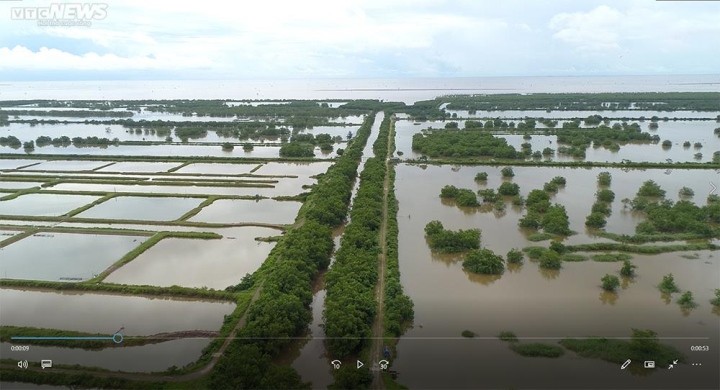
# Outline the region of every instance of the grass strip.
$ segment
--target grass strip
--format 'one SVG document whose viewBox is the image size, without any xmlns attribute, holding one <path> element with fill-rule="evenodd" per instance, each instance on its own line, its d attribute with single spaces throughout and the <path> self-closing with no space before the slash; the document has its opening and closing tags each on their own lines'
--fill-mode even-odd
<svg viewBox="0 0 720 390">
<path fill-rule="evenodd" d="M 288 225 L 253 222 L 221 223 L 187 221 L 162 221 L 142 220 L 120 219 L 90 218 L 69 217 L 61 216 L 28 216 L 0 215 L 0 220 L 10 220 L 36 222 L 60 222 L 109 224 L 132 225 L 167 226 L 177 226 L 214 229 L 215 228 L 238 227 L 248 226 L 265 227 L 281 230 L 286 230 Z"/>
<path fill-rule="evenodd" d="M 577 339 L 569 338 L 564 339 L 559 342 L 565 348 L 576 353 L 581 357 L 598 359 L 617 364 L 620 364 L 629 359 L 640 364 L 639 368 L 642 369 L 642 362 L 646 360 L 654 360 L 659 367 L 666 367 L 674 360 L 685 361 L 683 355 L 673 347 L 658 343 L 652 340 L 646 340 L 639 342 L 620 340 L 615 339 L 595 338 Z M 637 348 L 644 344 L 647 344 L 647 348 Z M 639 346 L 634 348 L 635 345 Z"/>
<path fill-rule="evenodd" d="M 4 240 L 0 241 L 0 248 L 3 248 L 11 244 L 21 240 L 34 234 L 38 232 L 38 229 L 31 229 L 24 231 L 10 237 Z"/>
<path fill-rule="evenodd" d="M 72 217 L 85 211 L 93 207 L 113 198 L 117 196 L 114 194 L 107 194 L 102 197 L 90 203 L 75 209 L 65 214 L 66 217 Z"/>
<path fill-rule="evenodd" d="M 176 221 L 184 221 L 196 215 L 204 208 L 211 205 L 220 198 L 215 196 L 211 196 L 202 202 L 196 207 L 190 210 L 177 219 Z"/>
<path fill-rule="evenodd" d="M 20 159 L 25 160 L 34 159 L 46 161 L 61 160 L 105 161 L 122 162 L 182 162 L 192 163 L 196 162 L 213 163 L 229 163 L 233 164 L 256 163 L 263 163 L 272 161 L 285 162 L 331 162 L 336 160 L 332 158 L 291 157 L 285 158 L 271 157 L 267 158 L 253 157 L 225 157 L 203 156 L 180 157 L 178 156 L 154 156 L 150 155 L 140 156 L 116 155 L 94 155 L 72 154 L 54 155 L 56 154 L 41 154 L 35 153 L 31 154 L 19 153 L 0 153 L 0 159 Z"/>
<path fill-rule="evenodd" d="M 509 344 L 510 349 L 521 356 L 530 357 L 538 357 L 557 358 L 561 356 L 565 353 L 564 349 L 559 346 L 545 343 L 520 343 L 514 342 Z"/>
<path fill-rule="evenodd" d="M 11 279 L 0 279 L 0 287 L 5 288 L 59 291 L 87 292 L 110 293 L 110 294 L 136 296 L 169 297 L 198 298 L 214 300 L 229 301 L 234 300 L 235 294 L 219 290 L 190 288 L 177 286 L 164 287 L 145 285 L 131 285 L 104 283 L 89 283 L 89 281 L 79 282 L 65 282 L 43 281 Z"/>
<path fill-rule="evenodd" d="M 30 188 L 17 191 L 8 195 L 1 197 L 0 196 L 0 201 L 6 201 L 15 199 L 20 196 L 28 194 L 36 193 L 40 191 L 41 187 L 34 187 Z"/>
<path fill-rule="evenodd" d="M 116 162 L 110 162 L 110 163 L 103 165 L 100 166 L 91 170 L 92 171 L 98 171 L 102 169 L 116 164 Z"/>
<path fill-rule="evenodd" d="M 169 169 L 165 172 L 169 173 L 173 173 L 191 164 L 190 162 L 183 162 L 183 163 L 179 165 Z"/>
<path fill-rule="evenodd" d="M 655 254 L 671 252 L 706 250 L 715 250 L 720 248 L 719 246 L 709 242 L 682 244 L 668 245 L 634 245 L 618 243 L 597 243 L 566 246 L 566 249 L 571 252 L 613 251 L 622 252 L 642 254 Z"/>
</svg>

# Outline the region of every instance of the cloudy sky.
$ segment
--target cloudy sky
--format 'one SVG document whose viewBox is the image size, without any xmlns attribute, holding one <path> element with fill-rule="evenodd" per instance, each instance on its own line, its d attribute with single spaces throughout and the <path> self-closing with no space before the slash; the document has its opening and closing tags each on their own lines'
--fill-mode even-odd
<svg viewBox="0 0 720 390">
<path fill-rule="evenodd" d="M 603 1 L 559 0 L 548 1 L 490 0 L 345 0 L 177 1 L 127 0 L 98 3 L 104 11 L 91 20 L 91 26 L 43 26 L 18 8 L 47 7 L 60 1 L 0 0 L 0 80 L 153 79 L 257 79 L 326 78 L 467 77 L 491 76 L 717 74 L 720 69 L 720 1 L 607 0 Z"/>
</svg>

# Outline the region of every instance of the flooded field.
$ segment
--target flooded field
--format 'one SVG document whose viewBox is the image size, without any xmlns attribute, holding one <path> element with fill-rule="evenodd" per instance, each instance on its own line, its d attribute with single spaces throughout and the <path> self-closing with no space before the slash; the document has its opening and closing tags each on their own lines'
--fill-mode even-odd
<svg viewBox="0 0 720 390">
<path fill-rule="evenodd" d="M 149 197 L 123 197 L 122 196 L 112 198 L 81 213 L 76 215 L 79 218 L 119 219 L 140 220 L 168 221 L 177 219 L 187 212 L 200 204 L 202 199 L 193 198 Z"/>
<path fill-rule="evenodd" d="M 4 189 L 13 190 L 31 188 L 36 187 L 41 185 L 43 183 L 37 182 L 22 182 L 4 181 L 0 181 L 0 189 Z"/>
<path fill-rule="evenodd" d="M 643 131 L 658 135 L 662 141 L 669 140 L 673 144 L 671 148 L 665 148 L 660 143 L 630 144 L 621 145 L 619 151 L 613 151 L 600 147 L 591 146 L 586 151 L 586 157 L 581 161 L 614 162 L 620 162 L 627 160 L 638 162 L 665 162 L 669 159 L 678 162 L 688 162 L 692 161 L 705 162 L 712 161 L 713 152 L 720 150 L 720 138 L 713 134 L 713 130 L 719 125 L 714 121 L 670 121 L 660 123 L 657 130 L 648 129 L 649 122 L 640 125 Z M 400 158 L 409 159 L 419 159 L 423 154 L 412 151 L 412 136 L 426 128 L 442 129 L 447 122 L 413 122 L 404 120 L 396 122 L 396 133 L 397 151 L 404 153 Z M 530 143 L 533 151 L 542 151 L 546 146 L 556 151 L 551 156 L 543 156 L 543 160 L 549 158 L 555 161 L 580 161 L 572 156 L 558 154 L 557 135 L 532 135 L 530 140 L 523 139 L 522 131 L 518 131 L 519 134 L 498 134 L 494 136 L 506 139 L 510 145 L 519 150 L 524 142 Z M 683 146 L 684 141 L 688 141 L 693 145 L 689 147 Z M 464 125 L 464 121 L 458 121 L 461 129 Z M 698 142 L 702 145 L 699 149 L 694 146 Z M 703 154 L 698 158 L 697 153 Z"/>
<path fill-rule="evenodd" d="M 39 361 L 43 359 L 51 359 L 55 365 L 78 365 L 130 372 L 155 372 L 164 371 L 173 366 L 178 368 L 194 362 L 200 357 L 203 349 L 210 343 L 211 339 L 178 339 L 155 344 L 98 350 L 89 350 L 40 346 L 33 346 L 29 352 L 11 352 L 9 343 L 0 343 L 4 358 L 16 360 L 24 360 Z"/>
<path fill-rule="evenodd" d="M 198 163 L 195 163 L 184 166 L 176 171 L 178 173 L 212 174 L 233 175 L 244 174 L 248 174 L 259 164 L 228 164 Z"/>
<path fill-rule="evenodd" d="M 208 206 L 203 208 L 198 214 L 189 219 L 190 221 L 224 223 L 245 222 L 252 222 L 276 224 L 292 224 L 302 204 L 303 203 L 292 201 L 258 200 L 257 201 L 247 200 L 229 200 L 221 199 Z"/>
<path fill-rule="evenodd" d="M 17 159 L 0 159 L 0 170 L 6 170 L 15 169 L 26 166 L 38 164 L 44 161 L 40 160 Z"/>
<path fill-rule="evenodd" d="M 308 191 L 302 187 L 314 184 L 316 180 L 306 177 L 304 178 L 283 178 L 272 184 L 275 187 L 255 187 L 251 186 L 237 187 L 204 186 L 200 185 L 196 186 L 186 186 L 111 184 L 81 183 L 62 183 L 47 188 L 53 190 L 87 191 L 114 192 L 151 193 L 174 194 L 182 193 L 187 194 L 230 195 L 236 195 L 253 196 L 257 195 L 270 197 L 279 196 L 293 196 Z"/>
<path fill-rule="evenodd" d="M 229 235 L 222 239 L 208 240 L 168 238 L 159 242 L 132 261 L 112 273 L 106 278 L 104 282 L 125 284 L 167 286 L 177 285 L 186 287 L 223 289 L 240 281 L 245 274 L 254 272 L 263 262 L 275 244 L 255 241 L 255 237 L 266 237 L 280 234 L 279 230 L 251 227 L 235 228 L 233 236 Z"/>
<path fill-rule="evenodd" d="M 43 233 L 27 237 L 2 248 L 2 258 L 0 258 L 0 277 L 4 279 L 17 279 L 59 281 L 70 281 L 75 282 L 90 279 L 99 274 L 135 247 L 145 241 L 148 237 L 77 234 L 61 233 Z"/>
<path fill-rule="evenodd" d="M 108 164 L 107 162 L 99 161 L 64 160 L 46 161 L 30 167 L 23 168 L 22 171 L 90 171 Z"/>
<path fill-rule="evenodd" d="M 647 121 L 654 116 L 661 118 L 698 118 L 715 119 L 719 112 L 677 111 L 622 110 L 593 111 L 555 110 L 550 111 L 540 110 L 517 110 L 477 111 L 471 115 L 467 110 L 446 110 L 450 115 L 455 114 L 461 118 L 511 118 L 515 119 L 528 117 L 553 119 L 564 118 L 579 118 L 583 119 L 594 114 L 598 114 L 604 117 L 621 119 L 624 118 L 636 118 L 645 117 Z"/>
<path fill-rule="evenodd" d="M 65 148 L 56 148 L 51 146 L 35 149 L 35 153 L 54 155 L 76 154 L 80 155 L 109 156 L 125 155 L 130 156 L 174 156 L 187 157 L 200 156 L 225 157 L 279 158 L 279 148 L 276 146 L 269 146 L 257 147 L 251 152 L 244 152 L 242 148 L 236 148 L 232 151 L 228 151 L 222 150 L 220 146 L 192 145 L 120 145 L 118 146 L 108 146 L 107 148 L 97 147 L 81 147 L 69 146 Z M 18 151 L 6 146 L 0 146 L 0 153 L 17 153 Z M 316 152 L 316 157 L 327 157 L 320 154 L 318 149 Z M 327 155 L 332 157 L 332 154 Z"/>
<path fill-rule="evenodd" d="M 235 307 L 235 303 L 172 298 L 151 298 L 140 296 L 126 296 L 98 293 L 70 292 L 57 292 L 0 288 L 0 297 L 3 303 L 0 307 L 0 325 L 21 326 L 79 331 L 81 332 L 114 334 L 119 328 L 124 327 L 123 334 L 129 336 L 145 336 L 168 332 L 174 332 L 190 330 L 219 330 L 223 321 L 223 316 L 231 313 Z"/>
<path fill-rule="evenodd" d="M 290 162 L 286 163 L 278 162 L 269 162 L 262 165 L 255 173 L 259 175 L 275 175 L 308 176 L 314 176 L 326 172 L 328 168 L 333 164 L 329 162 L 305 163 L 300 163 Z"/>
<path fill-rule="evenodd" d="M 532 189 L 540 189 L 555 176 L 564 176 L 568 183 L 550 200 L 565 206 L 570 222 L 570 229 L 580 233 L 567 239 L 568 243 L 579 243 L 586 234 L 585 219 L 589 214 L 597 189 L 597 175 L 601 172 L 610 172 L 613 180 L 609 188 L 615 192 L 615 201 L 611 204 L 612 214 L 607 219 L 606 231 L 622 234 L 634 234 L 636 224 L 642 220 L 640 216 L 624 208 L 621 199 L 634 198 L 642 182 L 652 179 L 667 191 L 666 199 L 677 200 L 679 189 L 685 186 L 695 190 L 694 202 L 705 205 L 705 199 L 711 190 L 709 182 L 718 179 L 714 170 L 682 170 L 642 169 L 625 171 L 615 168 L 597 168 L 513 167 L 515 175 L 511 180 L 501 178 L 501 167 L 479 166 L 424 166 L 398 165 L 396 185 L 418 195 L 406 200 L 405 207 L 401 206 L 398 216 L 399 222 L 406 219 L 418 225 L 420 230 L 432 219 L 442 220 L 447 228 L 456 229 L 461 225 L 470 224 L 488 228 L 483 230 L 483 238 L 497 247 L 492 250 L 506 252 L 514 247 L 522 247 L 534 244 L 525 238 L 525 233 L 517 225 L 518 220 L 526 212 L 507 203 L 507 210 L 500 214 L 486 208 L 460 208 L 449 202 L 443 202 L 439 196 L 441 187 L 448 185 L 475 190 L 490 188 L 497 189 L 503 181 L 510 181 L 520 185 L 520 194 L 525 197 Z M 478 172 L 488 172 L 488 181 L 484 184 L 475 182 L 474 177 Z M 428 220 L 416 221 L 417 212 L 427 216 Z"/>
<path fill-rule="evenodd" d="M 116 173 L 114 172 L 123 173 L 127 172 L 148 173 L 160 173 L 165 172 L 180 165 L 179 163 L 153 162 L 118 162 L 95 171 L 99 172 L 109 172 Z"/>
<path fill-rule="evenodd" d="M 59 216 L 92 202 L 99 198 L 94 196 L 80 195 L 55 195 L 33 194 L 26 194 L 11 200 L 0 201 L 0 215 L 16 215 L 39 216 Z"/>
<path fill-rule="evenodd" d="M 415 325 L 401 338 L 393 367 L 400 373 L 397 381 L 409 387 L 442 387 L 449 379 L 463 387 L 482 382 L 491 387 L 515 386 L 526 387 L 560 377 L 569 370 L 579 374 L 605 375 L 610 383 L 656 387 L 667 382 L 680 383 L 691 378 L 690 374 L 667 375 L 659 373 L 648 378 L 619 377 L 616 365 L 588 359 L 579 359 L 570 352 L 558 360 L 520 357 L 495 337 L 502 331 L 513 331 L 520 337 L 538 338 L 529 341 L 554 342 L 565 337 L 603 336 L 608 337 L 629 337 L 632 328 L 653 329 L 662 337 L 684 337 L 719 334 L 720 325 L 709 301 L 715 288 L 719 288 L 720 256 L 710 251 L 700 251 L 692 261 L 681 257 L 679 252 L 651 256 L 633 255 L 638 275 L 633 281 L 625 280 L 617 294 L 605 293 L 599 286 L 603 274 L 617 272 L 620 264 L 593 262 L 565 263 L 560 271 L 545 270 L 526 258 L 524 265 L 508 268 L 502 276 L 486 276 L 467 273 L 462 268 L 461 256 L 434 255 L 425 243 L 423 228 L 428 221 L 438 219 L 449 229 L 481 228 L 481 245 L 503 255 L 509 250 L 539 244 L 528 241 L 516 224 L 521 212 L 509 206 L 505 213 L 478 212 L 442 202 L 438 195 L 443 185 L 450 184 L 470 189 L 495 188 L 502 182 L 498 169 L 490 167 L 462 167 L 456 172 L 449 166 L 422 167 L 401 165 L 397 169 L 396 191 L 400 205 L 398 214 L 401 281 L 415 305 Z M 713 170 L 674 171 L 666 174 L 663 170 L 557 169 L 515 167 L 513 182 L 519 183 L 523 195 L 555 176 L 566 176 L 568 185 L 551 200 L 567 207 L 571 230 L 578 231 L 565 243 L 596 242 L 583 225 L 593 199 L 597 173 L 606 170 L 613 174 L 612 190 L 617 194 L 606 231 L 632 234 L 638 219 L 621 209 L 620 198 L 633 197 L 642 181 L 652 178 L 667 190 L 668 198 L 677 199 L 677 190 L 683 186 L 695 188 L 697 201 L 703 204 L 709 190 L 705 183 L 718 177 Z M 693 292 L 701 306 L 687 313 L 657 290 L 657 284 L 667 272 L 675 275 L 678 285 Z M 489 172 L 488 186 L 478 186 L 473 179 L 478 171 Z M 470 330 L 479 335 L 475 340 L 460 337 L 462 330 Z M 679 347 L 687 348 L 687 340 L 661 340 Z M 485 361 L 483 370 L 472 369 L 477 361 Z M 435 288 L 430 286 L 454 286 L 450 288 Z M 513 375 L 520 370 L 523 376 Z"/>
</svg>

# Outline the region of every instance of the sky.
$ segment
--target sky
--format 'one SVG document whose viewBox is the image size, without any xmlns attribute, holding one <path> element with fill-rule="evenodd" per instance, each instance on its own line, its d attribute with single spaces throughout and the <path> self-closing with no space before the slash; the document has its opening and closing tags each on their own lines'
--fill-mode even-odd
<svg viewBox="0 0 720 390">
<path fill-rule="evenodd" d="M 590 0 L 501 1 L 465 0 L 351 0 L 169 1 L 135 0 L 94 2 L 31 0 L 0 0 L 0 80 L 16 80 L 251 79 L 460 77 L 720 74 L 720 1 Z M 88 18 L 73 18 L 71 6 L 64 5 L 64 15 L 39 19 L 31 15 L 33 8 L 59 7 L 64 3 L 82 4 L 88 12 Z M 47 22 L 83 24 L 75 26 L 51 25 Z"/>
</svg>

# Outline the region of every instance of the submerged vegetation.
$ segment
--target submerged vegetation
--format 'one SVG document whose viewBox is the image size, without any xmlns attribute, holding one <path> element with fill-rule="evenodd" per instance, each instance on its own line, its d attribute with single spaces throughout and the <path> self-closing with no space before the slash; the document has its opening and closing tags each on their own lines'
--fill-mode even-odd
<svg viewBox="0 0 720 390">
<path fill-rule="evenodd" d="M 471 250 L 465 255 L 465 259 L 462 264 L 463 268 L 464 269 L 470 272 L 482 274 L 491 274 L 498 275 L 503 273 L 505 268 L 503 258 L 497 255 L 489 249 L 481 249 L 477 250 Z"/>
<path fill-rule="evenodd" d="M 479 249 L 481 233 L 479 229 L 471 229 L 454 231 L 446 229 L 440 221 L 431 221 L 425 227 L 425 232 L 430 248 L 436 251 L 448 253 L 461 252 L 473 249 Z"/>
<path fill-rule="evenodd" d="M 629 359 L 634 362 L 642 362 L 648 360 L 654 360 L 657 366 L 666 366 L 675 360 L 684 361 L 684 357 L 678 350 L 671 346 L 662 344 L 658 341 L 657 333 L 651 330 L 632 329 L 632 336 L 629 341 L 603 338 L 593 338 L 581 339 L 569 338 L 561 340 L 560 344 L 567 349 L 576 353 L 581 357 L 599 359 L 613 363 L 620 364 Z"/>
<path fill-rule="evenodd" d="M 156 121 L 133 121 L 141 102 L 39 102 L 40 107 L 72 107 L 80 109 L 106 110 L 132 104 L 133 110 L 118 115 L 87 110 L 87 117 L 108 117 L 87 122 L 122 126 L 127 132 L 158 137 L 155 143 L 191 142 L 214 133 L 223 140 L 212 145 L 229 152 L 240 145 L 246 153 L 272 139 L 282 158 L 308 162 L 318 148 L 325 154 L 337 148 L 337 156 L 327 172 L 317 176 L 318 184 L 302 187 L 309 192 L 288 199 L 305 201 L 294 225 L 282 226 L 283 234 L 270 238 L 276 245 L 258 271 L 248 274 L 224 291 L 174 287 L 128 286 L 97 282 L 70 283 L 3 281 L 1 285 L 69 291 L 105 291 L 117 294 L 210 298 L 247 303 L 226 319 L 223 329 L 229 332 L 246 312 L 246 319 L 209 376 L 197 383 L 212 388 L 303 388 L 309 385 L 285 362 L 313 318 L 310 307 L 321 272 L 328 268 L 333 250 L 333 230 L 345 222 L 359 162 L 374 117 L 370 112 L 391 107 L 417 121 L 465 115 L 451 110 L 496 110 L 500 109 L 545 110 L 642 110 L 689 109 L 716 113 L 720 94 L 560 94 L 452 96 L 411 105 L 370 100 L 335 102 L 340 108 L 330 108 L 327 103 L 290 101 L 285 104 L 232 105 L 222 100 L 205 101 L 177 100 L 160 101 L 147 111 L 185 116 L 234 118 L 234 122 Z M 573 199 L 564 176 L 536 180 L 528 194 L 524 179 L 535 178 L 529 168 L 516 169 L 523 182 L 514 182 L 516 166 L 639 168 L 714 168 L 720 160 L 720 153 L 715 152 L 715 163 L 665 163 L 553 161 L 556 153 L 582 158 L 590 146 L 615 151 L 627 143 L 659 143 L 658 135 L 639 131 L 644 118 L 607 118 L 603 112 L 583 118 L 532 118 L 494 119 L 491 112 L 476 120 L 447 121 L 413 136 L 412 149 L 434 164 L 450 162 L 501 169 L 490 180 L 500 186 L 487 189 L 489 174 L 481 170 L 474 177 L 476 189 L 443 186 L 439 196 L 461 206 L 465 215 L 494 208 L 497 222 L 507 213 L 525 210 L 518 224 L 529 241 L 554 240 L 520 250 L 512 248 L 504 257 L 480 246 L 481 229 L 449 230 L 437 219 L 425 225 L 426 242 L 435 253 L 462 253 L 462 268 L 469 273 L 497 275 L 526 268 L 536 265 L 521 266 L 525 255 L 540 267 L 544 278 L 555 278 L 565 262 L 597 261 L 622 263 L 622 267 L 600 277 L 604 272 L 590 277 L 590 284 L 610 292 L 627 287 L 637 270 L 629 253 L 653 254 L 673 251 L 719 249 L 709 238 L 720 238 L 720 196 L 708 195 L 706 205 L 687 201 L 695 195 L 692 188 L 682 187 L 677 203 L 665 199 L 666 191 L 651 179 L 642 184 L 635 198 L 622 203 L 643 218 L 633 236 L 604 232 L 616 195 L 609 186 L 620 192 L 627 179 L 620 173 L 601 172 L 597 178 L 598 191 L 585 221 L 590 233 L 613 241 L 562 240 L 571 234 L 568 211 L 561 200 Z M 360 179 L 360 185 L 332 267 L 325 275 L 326 298 L 322 321 L 330 354 L 339 358 L 364 357 L 374 334 L 373 324 L 379 309 L 375 289 L 380 284 L 379 257 L 382 245 L 386 246 L 382 334 L 393 355 L 396 340 L 414 320 L 413 300 L 403 292 L 398 255 L 398 206 L 394 191 L 395 177 L 392 142 L 391 115 L 387 115 Z M 570 349 L 583 357 L 622 363 L 626 358 L 662 361 L 682 355 L 658 342 L 655 332 L 635 329 L 629 341 L 597 338 L 561 340 L 560 346 L 546 343 L 521 343 L 512 331 L 497 336 L 521 356 L 557 358 Z M 104 168 L 69 178 L 48 171 L 14 175 L 18 181 L 43 182 L 42 187 L 4 192 L 2 200 L 10 200 L 28 193 L 70 194 L 51 188 L 59 183 L 250 187 L 270 188 L 278 183 L 262 182 L 256 166 L 247 176 L 206 180 L 147 178 L 131 173 L 100 179 Z M 115 162 L 119 156 L 68 156 L 38 155 L 43 147 L 105 147 L 130 144 L 111 137 L 41 136 L 32 141 L 11 136 L 0 137 L 0 145 L 19 150 L 3 155 L 8 158 L 25 158 L 37 161 L 66 159 Z M 179 162 L 172 172 L 192 162 L 261 163 L 269 160 L 231 157 L 130 156 L 122 161 Z M 309 128 L 330 124 L 345 115 L 367 116 L 359 131 L 340 137 L 302 131 Z M 94 387 L 163 387 L 152 382 L 97 379 L 88 374 L 73 379 L 57 373 L 58 383 Z M 351 369 L 335 372 L 335 388 L 371 386 L 371 371 Z M 692 292 L 685 291 L 672 299 L 685 311 L 698 305 Z M 66 225 L 79 208 L 61 217 L 16 220 Z M 665 294 L 681 292 L 670 273 L 657 287 Z M 15 123 L 56 123 L 7 117 L 8 110 L 0 110 L 0 126 Z M 157 235 L 124 257 L 119 266 L 153 244 L 161 235 Z M 524 140 L 518 150 L 499 135 L 511 134 Z M 221 343 L 218 338 L 203 353 L 203 365 Z M 557 137 L 557 145 L 534 147 L 545 136 Z M 387 207 L 387 235 L 381 235 L 383 205 Z M 201 225 L 167 223 L 184 228 L 210 227 Z M 390 179 L 386 202 L 383 198 L 385 177 Z M 710 302 L 720 308 L 720 289 Z M 473 282 L 497 279 L 468 275 Z M 476 338 L 475 331 L 463 330 L 462 337 Z M 593 264 L 566 264 L 569 269 Z M 180 370 L 197 370 L 197 364 Z M 200 238 L 220 238 L 209 233 Z M 650 120 L 656 129 L 659 117 Z M 704 141 L 706 150 L 715 144 Z"/>
<path fill-rule="evenodd" d="M 557 358 L 563 355 L 565 352 L 562 347 L 555 345 L 543 343 L 520 343 L 514 342 L 510 344 L 510 349 L 521 356 L 530 357 L 536 357 Z"/>
</svg>

